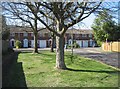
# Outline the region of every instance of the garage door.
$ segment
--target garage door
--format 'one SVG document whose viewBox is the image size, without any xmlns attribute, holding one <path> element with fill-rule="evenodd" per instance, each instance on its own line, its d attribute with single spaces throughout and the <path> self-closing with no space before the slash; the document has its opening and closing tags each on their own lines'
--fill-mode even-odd
<svg viewBox="0 0 120 89">
<path fill-rule="evenodd" d="M 88 41 L 83 41 L 83 47 L 88 47 Z"/>
<path fill-rule="evenodd" d="M 76 40 L 76 42 L 81 48 L 82 46 L 82 41 L 78 40 Z"/>
<path fill-rule="evenodd" d="M 91 40 L 89 41 L 90 43 L 91 48 L 93 45 L 93 40 L 89 39 Z"/>
<path fill-rule="evenodd" d="M 42 48 L 46 48 L 46 40 L 39 40 L 39 47 Z"/>
<path fill-rule="evenodd" d="M 34 46 L 34 40 L 31 40 L 31 48 L 35 47 Z"/>
</svg>

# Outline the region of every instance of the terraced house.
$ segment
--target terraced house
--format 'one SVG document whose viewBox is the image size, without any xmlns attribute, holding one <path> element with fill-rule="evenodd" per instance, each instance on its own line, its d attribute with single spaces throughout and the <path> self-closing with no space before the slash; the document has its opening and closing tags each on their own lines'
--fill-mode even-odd
<svg viewBox="0 0 120 89">
<path fill-rule="evenodd" d="M 92 47 L 95 43 L 93 33 L 94 32 L 90 29 L 68 29 L 64 37 L 65 37 L 65 44 L 71 45 L 74 39 L 74 43 L 75 42 L 81 47 Z M 23 49 L 24 48 L 30 48 L 34 47 L 34 35 L 31 28 L 29 27 L 23 27 L 13 26 L 8 27 L 10 28 L 10 47 L 15 47 L 15 41 L 17 40 L 21 41 Z M 51 34 L 49 30 L 45 29 L 40 31 L 39 30 L 38 37 L 38 46 L 39 48 L 43 48 L 50 47 L 51 39 Z"/>
</svg>

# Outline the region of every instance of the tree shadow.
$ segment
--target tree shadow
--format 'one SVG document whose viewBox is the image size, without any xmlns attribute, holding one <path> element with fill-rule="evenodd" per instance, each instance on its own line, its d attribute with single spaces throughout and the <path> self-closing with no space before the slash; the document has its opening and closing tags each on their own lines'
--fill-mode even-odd
<svg viewBox="0 0 120 89">
<path fill-rule="evenodd" d="M 77 72 L 90 72 L 103 73 L 120 73 L 120 71 L 115 70 L 115 71 L 102 70 L 81 70 L 77 69 L 67 68 L 67 70 Z"/>
<path fill-rule="evenodd" d="M 27 89 L 27 87 L 24 73 L 23 69 L 22 62 L 18 62 L 17 59 L 18 61 L 18 56 L 20 52 L 15 52 L 5 60 L 8 62 L 3 62 L 2 67 L 3 65 L 2 70 L 2 85 L 3 89 L 5 88 L 12 87 L 14 88 L 17 87 L 15 88 L 20 87 L 22 88 L 22 87 Z"/>
</svg>

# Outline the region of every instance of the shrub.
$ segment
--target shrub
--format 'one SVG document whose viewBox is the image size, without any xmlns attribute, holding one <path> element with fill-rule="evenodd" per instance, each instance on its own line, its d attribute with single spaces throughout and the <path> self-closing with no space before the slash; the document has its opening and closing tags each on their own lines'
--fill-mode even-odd
<svg viewBox="0 0 120 89">
<path fill-rule="evenodd" d="M 74 48 L 80 48 L 80 46 L 75 42 L 73 45 Z"/>
<path fill-rule="evenodd" d="M 73 46 L 73 48 L 80 48 L 80 46 L 76 43 L 74 43 Z M 67 45 L 67 48 L 71 48 L 71 45 Z"/>
<path fill-rule="evenodd" d="M 21 41 L 17 40 L 16 40 L 15 44 L 16 48 L 20 48 L 21 46 Z"/>
</svg>

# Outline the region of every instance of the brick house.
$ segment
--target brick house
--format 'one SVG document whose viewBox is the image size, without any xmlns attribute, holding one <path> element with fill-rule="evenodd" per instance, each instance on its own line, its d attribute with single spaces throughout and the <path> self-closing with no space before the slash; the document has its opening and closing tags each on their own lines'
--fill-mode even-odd
<svg viewBox="0 0 120 89">
<path fill-rule="evenodd" d="M 76 41 L 77 45 L 78 43 L 80 47 L 92 47 L 94 44 L 95 43 L 93 34 L 93 30 L 87 29 L 76 29 L 72 30 L 67 30 L 66 35 L 66 40 L 68 44 L 72 44 L 72 41 L 71 37 L 72 39 L 71 34 L 73 36 L 73 40 Z"/>
<path fill-rule="evenodd" d="M 27 47 L 31 48 L 34 47 L 34 36 L 31 28 L 29 27 L 23 27 L 13 26 L 8 27 L 10 28 L 10 45 L 11 47 L 15 47 L 15 41 L 17 40 L 21 41 L 23 49 L 24 48 L 29 48 Z M 71 29 L 67 30 L 67 31 L 65 35 L 65 43 L 69 45 L 73 44 L 72 43 L 71 35 L 72 37 L 73 35 L 73 40 L 76 41 L 77 45 L 78 43 L 80 47 L 92 47 L 94 43 L 93 32 L 92 30 L 88 29 L 76 29 L 72 30 Z M 38 36 L 38 46 L 39 48 L 43 48 L 50 47 L 51 40 L 50 31 L 46 29 L 39 31 Z"/>
</svg>

